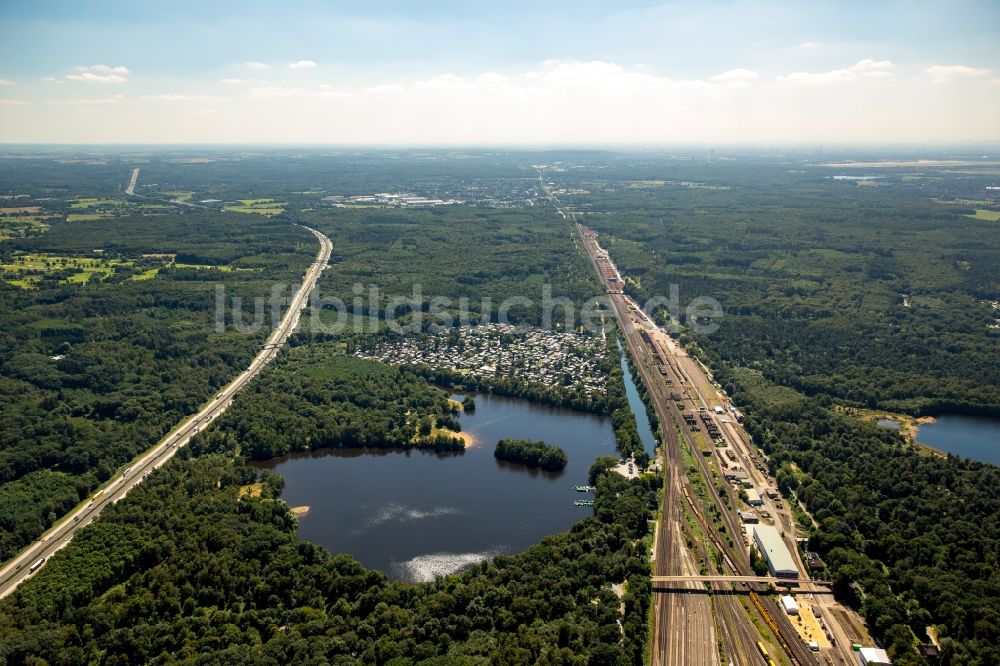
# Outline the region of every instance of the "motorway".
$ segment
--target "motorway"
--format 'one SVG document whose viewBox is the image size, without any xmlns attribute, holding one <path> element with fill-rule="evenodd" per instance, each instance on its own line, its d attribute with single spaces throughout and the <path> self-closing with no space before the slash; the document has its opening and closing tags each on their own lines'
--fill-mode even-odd
<svg viewBox="0 0 1000 666">
<path fill-rule="evenodd" d="M 148 474 L 168 460 L 195 435 L 226 410 L 236 393 L 254 379 L 269 362 L 274 359 L 298 324 L 301 311 L 308 303 L 308 298 L 331 255 L 332 243 L 323 233 L 303 226 L 320 242 L 320 251 L 306 273 L 301 286 L 291 300 L 284 316 L 247 369 L 218 392 L 216 396 L 195 414 L 185 419 L 158 443 L 137 458 L 125 470 L 108 481 L 103 490 L 96 493 L 88 503 L 82 504 L 61 519 L 38 540 L 0 568 L 0 598 L 9 594 L 47 562 L 52 555 L 67 544 L 79 529 L 90 523 L 108 506 L 114 504 L 145 479 Z M 133 173 L 131 189 L 137 176 L 137 168 Z"/>
<path fill-rule="evenodd" d="M 130 182 L 126 189 L 126 194 L 130 196 L 134 196 L 135 194 L 134 190 L 136 186 L 138 177 L 140 170 L 139 168 L 134 168 L 131 174 Z"/>
</svg>

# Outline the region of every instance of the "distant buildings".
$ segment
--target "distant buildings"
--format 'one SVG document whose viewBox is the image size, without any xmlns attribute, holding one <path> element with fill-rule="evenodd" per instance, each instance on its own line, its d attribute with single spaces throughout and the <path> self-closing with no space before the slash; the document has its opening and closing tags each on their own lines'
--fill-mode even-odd
<svg viewBox="0 0 1000 666">
<path fill-rule="evenodd" d="M 454 199 L 447 199 L 426 197 L 408 193 L 379 193 L 368 195 L 355 195 L 351 196 L 335 195 L 324 197 L 323 201 L 335 207 L 344 207 L 350 205 L 374 205 L 412 207 L 424 207 L 459 204 L 464 202 Z"/>
<path fill-rule="evenodd" d="M 817 572 L 825 570 L 826 566 L 817 553 L 810 551 L 805 554 L 805 561 L 808 568 L 813 572 Z"/>
<path fill-rule="evenodd" d="M 588 395 L 605 394 L 607 389 L 607 375 L 603 368 L 607 353 L 601 338 L 584 334 L 537 329 L 521 330 L 507 324 L 488 324 L 474 327 L 461 327 L 434 334 L 412 336 L 379 342 L 374 348 L 358 350 L 354 355 L 394 365 L 417 364 L 457 371 L 470 376 L 490 379 L 508 376 L 549 386 L 577 389 Z"/>
<path fill-rule="evenodd" d="M 755 544 L 766 562 L 768 569 L 772 576 L 780 578 L 799 578 L 799 572 L 792 556 L 784 542 L 778 530 L 773 526 L 758 524 L 753 527 L 753 536 Z"/>
</svg>

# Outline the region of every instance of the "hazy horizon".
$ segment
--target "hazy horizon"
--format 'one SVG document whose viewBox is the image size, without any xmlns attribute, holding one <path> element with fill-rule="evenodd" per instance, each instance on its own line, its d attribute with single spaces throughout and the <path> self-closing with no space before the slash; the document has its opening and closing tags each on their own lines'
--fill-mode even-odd
<svg viewBox="0 0 1000 666">
<path fill-rule="evenodd" d="M 49 2 L 0 6 L 0 143 L 367 145 L 372 146 L 649 146 L 677 144 L 909 144 L 978 142 L 1000 140 L 1000 49 L 995 38 L 1000 8 L 992 2 L 847 3 L 729 2 L 698 5 L 633 1 L 615 4 L 555 2 L 542 7 L 520 2 L 484 7 L 452 2 L 300 3 L 282 10 L 263 2 L 155 5 L 96 2 L 78 6 Z"/>
</svg>

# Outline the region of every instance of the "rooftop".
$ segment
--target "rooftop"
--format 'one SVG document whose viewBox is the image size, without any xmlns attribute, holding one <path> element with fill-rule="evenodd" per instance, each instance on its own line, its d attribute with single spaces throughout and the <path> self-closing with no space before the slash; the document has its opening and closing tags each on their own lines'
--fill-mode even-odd
<svg viewBox="0 0 1000 666">
<path fill-rule="evenodd" d="M 777 529 L 771 525 L 758 524 L 753 527 L 754 538 L 762 549 L 774 571 L 797 571 L 797 567 L 793 558 Z"/>
</svg>

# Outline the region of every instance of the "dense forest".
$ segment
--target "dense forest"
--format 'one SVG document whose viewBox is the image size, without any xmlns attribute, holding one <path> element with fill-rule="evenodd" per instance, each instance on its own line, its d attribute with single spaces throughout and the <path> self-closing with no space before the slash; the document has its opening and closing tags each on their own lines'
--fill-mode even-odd
<svg viewBox="0 0 1000 666">
<path fill-rule="evenodd" d="M 27 289 L 0 280 L 0 531 L 0 560 L 11 556 L 135 456 L 165 434 L 184 415 L 189 414 L 248 363 L 268 328 L 254 335 L 237 333 L 229 320 L 225 333 L 216 331 L 216 287 L 224 284 L 227 298 L 240 297 L 245 302 L 268 295 L 274 282 L 296 286 L 317 248 L 314 238 L 302 229 L 251 216 L 198 213 L 98 220 L 82 223 L 53 222 L 45 235 L 0 242 L 0 264 L 22 254 L 61 257 L 96 256 L 135 263 L 116 267 L 113 274 L 83 282 L 66 281 L 60 271 L 47 271 Z M 150 279 L 132 279 L 151 269 Z"/>
<path fill-rule="evenodd" d="M 712 347 L 739 366 L 757 369 L 771 380 L 809 395 L 826 396 L 845 404 L 918 414 L 952 411 L 1000 414 L 1000 356 L 994 352 L 1000 339 L 996 303 L 1000 296 L 1000 255 L 994 222 L 967 217 L 970 208 L 941 202 L 957 183 L 982 195 L 985 178 L 978 178 L 978 191 L 962 175 L 912 180 L 887 170 L 885 186 L 867 187 L 828 178 L 836 171 L 815 168 L 792 174 L 770 164 L 704 167 L 702 173 L 712 180 L 703 187 L 656 186 L 631 189 L 619 182 L 580 182 L 595 192 L 563 201 L 586 211 L 585 222 L 599 231 L 626 279 L 626 288 L 642 303 L 655 296 L 668 297 L 674 284 L 679 292 L 679 320 L 686 321 L 686 305 L 696 297 L 714 297 L 725 311 L 709 341 Z"/>
<path fill-rule="evenodd" d="M 669 293 L 671 283 L 680 286 L 680 337 L 715 370 L 715 377 L 747 415 L 747 429 L 765 453 L 783 491 L 794 494 L 819 523 L 809 543 L 829 564 L 840 597 L 858 607 L 898 664 L 921 663 L 913 647 L 933 626 L 944 645 L 943 664 L 987 664 L 1000 663 L 1000 470 L 993 466 L 920 451 L 897 434 L 843 413 L 838 407 L 872 407 L 921 414 L 950 410 L 996 414 L 1000 408 L 1000 360 L 993 302 L 1000 296 L 1000 257 L 995 224 L 965 217 L 967 210 L 930 199 L 965 194 L 977 186 L 970 175 L 915 183 L 890 172 L 886 186 L 871 189 L 827 178 L 828 170 L 786 174 L 764 164 L 757 171 L 729 166 L 702 167 L 704 187 L 657 185 L 633 188 L 605 180 L 585 185 L 596 193 L 575 203 L 589 209 L 587 224 L 597 228 L 626 279 L 627 289 L 640 300 Z M 719 299 L 725 312 L 715 333 L 692 333 L 683 308 L 691 298 L 706 295 Z"/>
<path fill-rule="evenodd" d="M 294 519 L 267 477 L 261 498 L 242 494 L 239 489 L 255 480 L 255 472 L 242 462 L 208 456 L 171 462 L 82 533 L 29 583 L 0 603 L 0 663 L 12 664 L 51 662 L 69 664 L 243 663 L 274 664 L 304 663 L 466 666 L 505 663 L 624 665 L 642 664 L 650 597 L 647 530 L 657 500 L 653 479 L 628 482 L 614 474 L 600 478 L 594 516 L 580 521 L 568 532 L 550 537 L 517 556 L 500 556 L 469 571 L 424 584 L 393 583 L 349 557 L 294 538 Z M 622 600 L 611 588 L 625 582 Z"/>
<path fill-rule="evenodd" d="M 505 438 L 498 441 L 493 455 L 499 460 L 515 463 L 531 467 L 538 467 L 547 471 L 561 471 L 567 463 L 568 459 L 564 450 L 557 446 L 549 445 L 542 441 L 531 441 Z"/>
<path fill-rule="evenodd" d="M 423 327 L 443 323 L 429 313 L 430 299 L 450 299 L 438 302 L 447 316 L 444 326 L 457 325 L 464 300 L 471 324 L 497 320 L 501 304 L 508 299 L 527 299 L 513 304 L 508 313 L 508 323 L 538 325 L 542 323 L 543 286 L 549 285 L 553 297 L 567 298 L 578 306 L 597 293 L 598 285 L 584 254 L 571 250 L 572 228 L 552 223 L 550 210 L 529 208 L 505 210 L 444 206 L 426 210 L 375 208 L 304 212 L 300 216 L 303 222 L 326 233 L 334 243 L 334 259 L 318 285 L 321 295 L 338 298 L 353 311 L 356 300 L 364 317 L 384 318 L 387 305 L 393 297 L 412 297 L 416 288 L 422 296 Z M 371 308 L 370 289 L 373 284 L 379 291 L 376 308 Z M 399 323 L 408 323 L 403 306 L 397 311 Z"/>
<path fill-rule="evenodd" d="M 658 154 L 488 154 L 452 161 L 441 154 L 251 155 L 195 163 L 184 150 L 145 158 L 141 191 L 156 197 L 197 189 L 199 199 L 278 196 L 286 212 L 270 217 L 149 203 L 147 216 L 135 202 L 79 223 L 47 217 L 44 231 L 0 241 L 0 542 L 0 559 L 29 541 L 245 366 L 265 334 L 214 333 L 215 286 L 250 303 L 277 282 L 294 286 L 317 249 L 313 237 L 290 222 L 312 224 L 332 237 L 336 252 L 320 283 L 321 294 L 352 302 L 357 284 L 381 289 L 375 309 L 360 299 L 366 316 L 420 284 L 424 297 L 468 298 L 473 323 L 508 297 L 525 296 L 535 302 L 510 310 L 517 323 L 540 323 L 542 285 L 577 305 L 594 294 L 596 281 L 571 232 L 534 189 L 539 173 L 522 164 L 573 159 L 574 168 L 545 172 L 565 193 L 559 197 L 598 232 L 638 301 L 680 290 L 680 334 L 744 411 L 750 432 L 783 490 L 815 518 L 808 546 L 823 555 L 840 597 L 858 608 L 899 665 L 921 663 L 912 646 L 932 627 L 944 648 L 942 664 L 1000 664 L 1000 472 L 996 467 L 929 453 L 848 413 L 859 406 L 911 413 L 1000 413 L 1000 356 L 996 355 L 1000 265 L 995 223 L 969 216 L 984 202 L 984 174 L 885 168 L 875 184 L 833 179 L 839 168 L 810 166 L 804 159 L 673 160 Z M 600 458 L 590 469 L 598 488 L 594 516 L 514 557 L 503 556 L 430 584 L 403 585 L 294 536 L 295 520 L 279 497 L 282 480 L 253 470 L 245 461 L 318 447 L 429 447 L 451 456 L 464 450 L 454 404 L 442 388 L 500 393 L 611 415 L 620 452 L 646 464 L 620 367 L 609 361 L 606 395 L 505 379 L 486 381 L 420 366 L 389 367 L 347 355 L 369 335 L 389 335 L 382 322 L 378 331 L 303 332 L 208 431 L 78 536 L 0 606 L 0 663 L 203 663 L 484 664 L 488 663 L 637 664 L 643 659 L 649 602 L 648 523 L 656 506 L 656 479 L 626 480 L 606 472 L 619 458 Z M 0 159 L 0 180 L 44 203 L 44 213 L 74 214 L 69 197 L 119 196 L 131 166 L 111 155 L 85 164 Z M 468 203 L 420 210 L 332 206 L 323 197 L 408 189 Z M 683 307 L 695 296 L 714 296 L 725 311 L 714 334 L 693 333 Z"/>
<path fill-rule="evenodd" d="M 266 372 L 242 392 L 229 410 L 201 437 L 190 445 L 194 451 L 238 453 L 252 460 L 264 460 L 291 452 L 329 448 L 428 448 L 443 452 L 464 450 L 464 444 L 455 434 L 460 428 L 454 414 L 459 407 L 449 401 L 447 392 L 431 385 L 421 376 L 407 368 L 399 368 L 343 355 L 333 344 L 293 347 L 282 354 Z"/>
<path fill-rule="evenodd" d="M 770 467 L 784 493 L 793 493 L 820 524 L 809 545 L 821 553 L 830 569 L 839 598 L 859 606 L 874 633 L 882 638 L 899 664 L 914 663 L 914 635 L 925 640 L 927 626 L 935 627 L 945 650 L 945 663 L 986 665 L 1000 662 L 1000 469 L 992 465 L 922 452 L 906 442 L 900 434 L 834 411 L 811 399 L 780 393 L 780 400 L 763 382 L 722 371 L 718 374 L 733 390 L 733 400 L 747 408 L 746 429 L 767 453 Z"/>
</svg>

